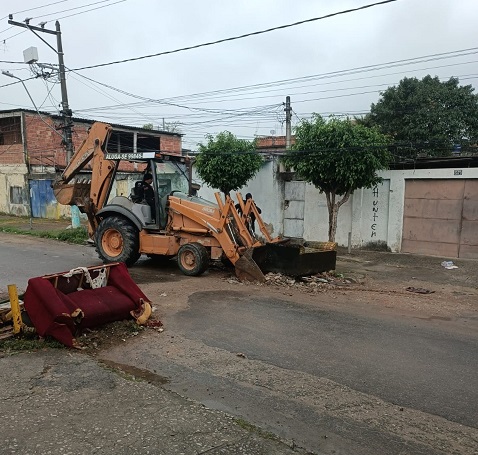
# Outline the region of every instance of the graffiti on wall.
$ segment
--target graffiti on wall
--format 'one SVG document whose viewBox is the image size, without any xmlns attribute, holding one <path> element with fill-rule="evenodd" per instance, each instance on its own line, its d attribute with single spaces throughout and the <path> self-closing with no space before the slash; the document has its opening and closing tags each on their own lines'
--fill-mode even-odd
<svg viewBox="0 0 478 455">
<path fill-rule="evenodd" d="M 373 189 L 372 196 L 373 194 L 372 201 L 372 223 L 370 227 L 371 229 L 371 238 L 377 237 L 377 227 L 379 216 L 379 192 L 378 185 L 376 185 Z"/>
</svg>

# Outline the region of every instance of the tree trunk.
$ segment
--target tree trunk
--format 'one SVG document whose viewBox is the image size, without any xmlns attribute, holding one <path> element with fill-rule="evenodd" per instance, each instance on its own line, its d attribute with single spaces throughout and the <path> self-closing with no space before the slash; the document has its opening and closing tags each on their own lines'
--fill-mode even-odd
<svg viewBox="0 0 478 455">
<path fill-rule="evenodd" d="M 349 199 L 351 192 L 349 189 L 342 199 L 335 203 L 336 194 L 333 192 L 326 192 L 327 205 L 328 209 L 329 219 L 329 228 L 328 232 L 329 236 L 329 242 L 335 242 L 336 233 L 339 208 Z"/>
</svg>

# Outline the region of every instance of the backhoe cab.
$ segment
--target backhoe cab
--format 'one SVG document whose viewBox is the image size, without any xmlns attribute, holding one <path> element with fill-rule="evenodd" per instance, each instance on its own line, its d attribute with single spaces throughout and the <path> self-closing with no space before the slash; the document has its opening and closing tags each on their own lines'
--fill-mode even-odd
<svg viewBox="0 0 478 455">
<path fill-rule="evenodd" d="M 264 281 L 264 271 L 279 271 L 293 275 L 305 275 L 335 268 L 335 251 L 310 250 L 304 242 L 294 243 L 287 239 L 271 238 L 252 198 L 244 204 L 241 194 L 237 193 L 241 216 L 236 209 L 234 201 L 227 195 L 223 202 L 219 193 L 215 193 L 216 203 L 211 202 L 194 195 L 197 189 L 191 182 L 191 158 L 150 150 L 139 150 L 132 153 L 108 152 L 108 141 L 113 131 L 110 125 L 96 122 L 92 125 L 87 138 L 74 155 L 62 175 L 53 185 L 55 197 L 61 204 L 76 205 L 88 217 L 90 237 L 94 239 L 99 256 L 105 263 L 124 262 L 129 266 L 133 265 L 143 253 L 153 258 L 170 258 L 177 256 L 178 266 L 185 275 L 196 276 L 202 274 L 208 267 L 211 259 L 227 259 L 235 266 L 236 274 L 241 280 Z M 110 197 L 115 177 L 122 161 L 126 161 L 143 164 L 144 174 L 151 174 L 154 199 L 146 201 L 144 195 L 144 183 L 140 180 L 133 185 L 129 197 L 120 196 Z M 251 229 L 250 216 L 253 212 L 264 240 L 259 240 Z M 87 165 L 91 166 L 91 179 L 81 178 L 80 171 L 86 170 Z"/>
</svg>

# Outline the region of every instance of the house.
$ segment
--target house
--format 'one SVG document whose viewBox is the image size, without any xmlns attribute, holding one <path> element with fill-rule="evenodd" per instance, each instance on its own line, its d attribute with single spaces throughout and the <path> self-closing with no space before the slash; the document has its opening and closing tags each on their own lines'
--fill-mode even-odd
<svg viewBox="0 0 478 455">
<path fill-rule="evenodd" d="M 68 215 L 68 208 L 57 204 L 50 185 L 66 166 L 66 153 L 62 141 L 62 120 L 60 116 L 24 109 L 0 110 L 0 212 L 24 216 L 56 218 Z M 182 145 L 181 134 L 112 124 L 114 131 L 109 145 L 117 150 L 131 150 L 152 149 L 181 154 Z M 114 191 L 118 194 L 129 194 L 130 180 L 137 179 L 132 175 L 141 171 L 133 164 L 124 164 L 120 169 L 119 181 Z M 87 136 L 88 130 L 94 121 L 83 119 L 73 118 L 72 135 L 74 150 L 77 150 Z"/>
</svg>

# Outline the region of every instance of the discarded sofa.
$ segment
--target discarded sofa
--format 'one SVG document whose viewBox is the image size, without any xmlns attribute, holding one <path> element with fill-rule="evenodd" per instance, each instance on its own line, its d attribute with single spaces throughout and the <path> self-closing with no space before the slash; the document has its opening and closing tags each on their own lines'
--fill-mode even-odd
<svg viewBox="0 0 478 455">
<path fill-rule="evenodd" d="M 124 263 L 115 263 L 106 265 L 93 267 L 81 267 L 69 271 L 30 279 L 24 297 L 24 307 L 39 335 L 43 337 L 48 335 L 53 337 L 65 345 L 71 347 L 80 347 L 75 338 L 82 330 L 115 321 L 122 320 L 134 317 L 139 323 L 144 322 L 151 313 L 151 303 L 131 278 Z"/>
</svg>

